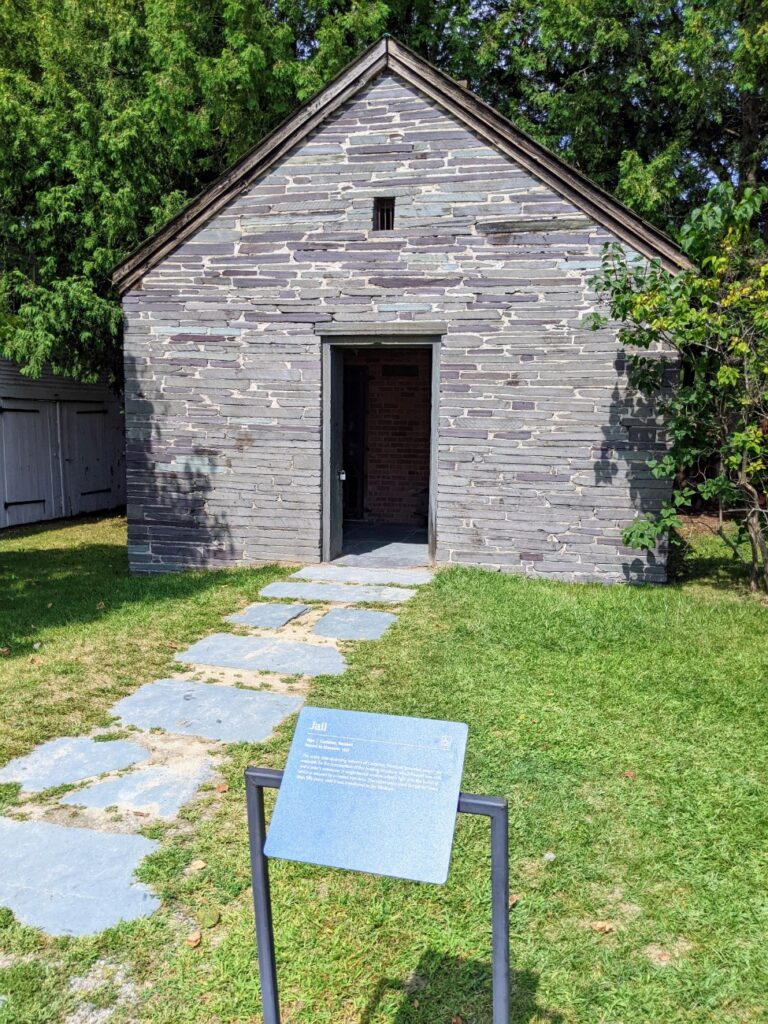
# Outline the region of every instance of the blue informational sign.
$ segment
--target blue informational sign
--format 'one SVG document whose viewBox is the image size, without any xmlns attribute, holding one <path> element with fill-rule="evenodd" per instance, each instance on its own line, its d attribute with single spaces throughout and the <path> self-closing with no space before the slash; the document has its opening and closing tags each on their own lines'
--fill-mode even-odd
<svg viewBox="0 0 768 1024">
<path fill-rule="evenodd" d="M 439 884 L 447 880 L 467 737 L 467 726 L 463 723 L 307 707 L 300 713 L 264 849 L 267 856 Z"/>
</svg>

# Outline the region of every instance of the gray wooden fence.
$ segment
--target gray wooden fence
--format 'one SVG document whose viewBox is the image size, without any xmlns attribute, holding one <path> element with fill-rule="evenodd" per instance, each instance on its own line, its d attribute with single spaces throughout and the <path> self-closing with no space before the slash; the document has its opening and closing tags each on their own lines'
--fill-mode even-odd
<svg viewBox="0 0 768 1024">
<path fill-rule="evenodd" d="M 105 386 L 80 384 L 46 372 L 38 379 L 29 379 L 21 375 L 13 363 L 0 358 L 0 528 L 118 507 L 125 502 L 124 424 L 119 400 Z"/>
</svg>

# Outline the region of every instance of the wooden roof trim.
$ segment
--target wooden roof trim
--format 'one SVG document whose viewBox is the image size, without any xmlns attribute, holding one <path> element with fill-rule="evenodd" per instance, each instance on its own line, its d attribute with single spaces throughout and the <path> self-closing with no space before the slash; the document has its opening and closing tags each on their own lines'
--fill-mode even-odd
<svg viewBox="0 0 768 1024">
<path fill-rule="evenodd" d="M 242 157 L 154 234 L 136 248 L 113 270 L 112 281 L 121 294 L 125 293 L 153 267 L 231 201 L 234 196 L 273 165 L 350 97 L 385 69 L 387 61 L 387 39 L 382 39 L 346 68 L 330 83 Z"/>
<path fill-rule="evenodd" d="M 649 258 L 659 258 L 666 269 L 676 272 L 692 264 L 670 237 L 640 217 L 563 160 L 518 128 L 475 95 L 460 86 L 406 47 L 394 40 L 389 40 L 388 68 L 434 100 L 533 175 L 541 180 L 619 238 Z"/>
<path fill-rule="evenodd" d="M 547 185 L 617 237 L 648 258 L 658 258 L 666 269 L 675 272 L 692 265 L 671 238 L 643 219 L 479 99 L 403 45 L 385 36 L 361 55 L 323 89 L 231 167 L 114 269 L 112 281 L 121 294 L 129 290 L 151 269 L 301 141 L 339 107 L 383 71 L 390 70 L 421 91 L 511 159 Z"/>
</svg>

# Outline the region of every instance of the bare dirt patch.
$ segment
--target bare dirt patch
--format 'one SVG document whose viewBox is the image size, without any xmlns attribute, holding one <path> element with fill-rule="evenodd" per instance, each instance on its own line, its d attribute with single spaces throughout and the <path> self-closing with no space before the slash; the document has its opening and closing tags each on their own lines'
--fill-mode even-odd
<svg viewBox="0 0 768 1024">
<path fill-rule="evenodd" d="M 101 959 L 96 962 L 85 975 L 75 977 L 70 980 L 70 991 L 81 1001 L 74 1011 L 65 1018 L 63 1024 L 106 1024 L 114 1014 L 118 1007 L 126 1007 L 137 1004 L 140 989 L 131 981 L 126 966 L 112 959 Z"/>
<path fill-rule="evenodd" d="M 652 943 L 643 948 L 643 953 L 653 965 L 662 968 L 674 965 L 693 948 L 692 943 L 682 937 L 678 937 L 672 944 L 665 946 L 660 944 Z"/>
</svg>

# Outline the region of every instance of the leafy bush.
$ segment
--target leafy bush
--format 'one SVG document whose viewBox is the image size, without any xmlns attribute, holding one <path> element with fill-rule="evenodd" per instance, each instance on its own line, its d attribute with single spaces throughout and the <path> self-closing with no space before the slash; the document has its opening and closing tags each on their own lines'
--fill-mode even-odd
<svg viewBox="0 0 768 1024">
<path fill-rule="evenodd" d="M 673 276 L 656 263 L 637 260 L 618 243 L 605 247 L 601 273 L 593 282 L 607 301 L 612 319 L 620 322 L 619 338 L 630 350 L 630 384 L 654 400 L 668 430 L 669 448 L 662 458 L 648 461 L 655 477 L 675 479 L 671 500 L 664 503 L 660 513 L 637 518 L 624 532 L 625 543 L 650 549 L 661 535 L 680 525 L 678 512 L 700 498 L 732 513 L 749 541 L 752 586 L 768 588 L 768 515 L 765 508 L 768 485 L 768 247 L 759 229 L 762 211 L 768 203 L 768 188 L 746 188 L 739 196 L 729 183 L 714 187 L 706 203 L 690 215 L 681 232 L 682 244 L 694 266 Z M 594 328 L 604 325 L 608 318 L 598 313 L 592 317 Z M 723 534 L 739 558 L 739 542 Z"/>
</svg>

